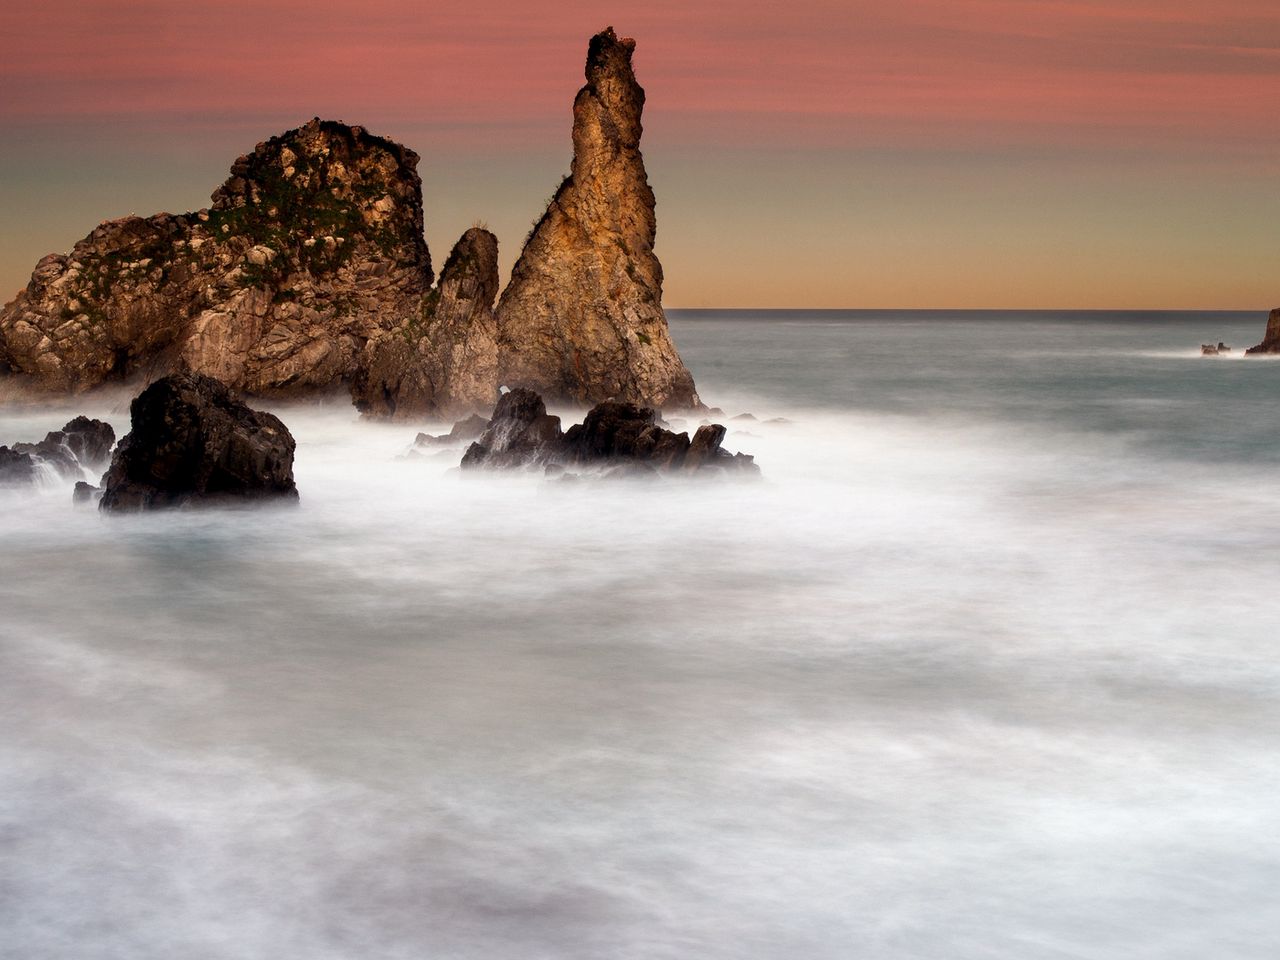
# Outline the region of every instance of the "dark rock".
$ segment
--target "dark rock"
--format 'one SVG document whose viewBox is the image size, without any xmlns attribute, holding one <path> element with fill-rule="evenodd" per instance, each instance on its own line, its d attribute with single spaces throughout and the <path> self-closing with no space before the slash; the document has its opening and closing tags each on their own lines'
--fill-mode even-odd
<svg viewBox="0 0 1280 960">
<path fill-rule="evenodd" d="M 699 427 L 692 440 L 684 464 L 687 469 L 694 470 L 714 462 L 727 432 L 725 426 L 718 424 L 707 424 Z"/>
<path fill-rule="evenodd" d="M 76 458 L 80 465 L 88 469 L 100 471 L 108 464 L 115 439 L 114 429 L 104 421 L 78 416 L 66 424 L 62 429 L 65 444 Z"/>
<path fill-rule="evenodd" d="M 1276 308 L 1270 312 L 1263 341 L 1257 345 L 1246 350 L 1245 354 L 1275 354 L 1280 353 L 1280 308 Z"/>
<path fill-rule="evenodd" d="M 51 431 L 38 443 L 20 442 L 13 445 L 11 453 L 28 459 L 31 467 L 29 480 L 33 481 L 40 473 L 40 466 L 50 466 L 63 480 L 81 480 L 86 474 L 95 475 L 100 473 L 113 446 L 115 437 L 113 428 L 105 422 L 80 416 L 70 421 L 59 431 Z M 27 473 L 26 469 L 10 456 L 11 467 L 6 471 L 10 477 L 9 483 L 22 482 L 19 478 Z"/>
<path fill-rule="evenodd" d="M 17 451 L 7 446 L 0 446 L 0 487 L 20 486 L 34 483 L 38 474 L 36 464 L 30 454 Z"/>
<path fill-rule="evenodd" d="M 73 504 L 82 504 L 92 502 L 100 498 L 102 492 L 101 488 L 92 485 L 83 481 L 77 481 L 73 489 L 72 500 Z"/>
<path fill-rule="evenodd" d="M 252 410 L 221 382 L 198 374 L 174 374 L 156 381 L 131 402 L 131 432 L 120 442 L 103 482 L 102 510 L 119 512 L 207 503 L 233 503 L 264 500 L 296 501 L 298 496 L 292 472 L 295 443 L 286 426 L 272 414 Z"/>
<path fill-rule="evenodd" d="M 461 462 L 461 468 L 510 468 L 542 465 L 557 458 L 562 439 L 559 417 L 547 414 L 543 399 L 531 390 L 518 388 L 505 394 L 499 399 L 485 432 L 466 450 Z"/>
<path fill-rule="evenodd" d="M 726 469 L 758 474 L 752 457 L 721 450 L 726 427 L 718 424 L 701 428 L 691 444 L 686 432 L 677 434 L 658 426 L 654 409 L 615 400 L 602 402 L 590 410 L 583 421 L 560 435 L 559 418 L 548 416 L 540 396 L 522 387 L 502 397 L 487 430 L 463 457 L 462 467 L 542 467 L 547 476 L 561 475 L 567 469 L 588 469 L 609 477 L 637 477 L 678 470 Z"/>
<path fill-rule="evenodd" d="M 416 447 L 447 446 L 477 439 L 482 435 L 490 423 L 487 419 L 478 415 L 472 415 L 464 419 L 457 421 L 447 434 L 431 436 L 425 433 L 418 433 L 414 443 Z"/>
</svg>

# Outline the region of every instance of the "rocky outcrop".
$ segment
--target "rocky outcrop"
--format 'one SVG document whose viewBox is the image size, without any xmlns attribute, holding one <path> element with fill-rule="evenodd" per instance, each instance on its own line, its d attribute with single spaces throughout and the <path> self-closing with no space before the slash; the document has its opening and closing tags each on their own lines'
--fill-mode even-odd
<svg viewBox="0 0 1280 960">
<path fill-rule="evenodd" d="M 0 485 L 11 486 L 36 482 L 42 476 L 78 481 L 87 476 L 98 476 L 106 464 L 115 441 L 114 429 L 104 421 L 79 416 L 68 422 L 60 431 L 51 431 L 39 442 L 18 442 L 9 447 L 0 447 Z"/>
<path fill-rule="evenodd" d="M 518 388 L 505 394 L 499 399 L 485 432 L 468 449 L 461 460 L 461 468 L 468 469 L 480 467 L 501 468 L 537 466 L 559 458 L 562 436 L 559 417 L 548 414 L 542 398 L 532 391 L 524 388 Z"/>
<path fill-rule="evenodd" d="M 1263 341 L 1257 345 L 1246 350 L 1245 354 L 1280 354 L 1280 308 L 1276 308 L 1270 312 Z"/>
<path fill-rule="evenodd" d="M 488 427 L 489 421 L 481 416 L 474 414 L 454 423 L 448 434 L 437 435 L 433 436 L 425 433 L 419 433 L 415 439 L 414 448 L 421 448 L 451 446 L 478 439 Z"/>
<path fill-rule="evenodd" d="M 639 149 L 644 95 L 630 66 L 634 43 L 608 29 L 589 41 L 585 84 L 574 102 L 572 169 L 528 239 L 498 307 L 497 238 L 480 226 L 467 231 L 452 250 L 436 286 L 423 232 L 422 195 L 414 151 L 357 127 L 317 119 L 260 144 L 235 162 L 209 208 L 188 214 L 125 218 L 102 223 L 67 254 L 52 254 L 39 261 L 25 290 L 0 312 L 0 370 L 39 390 L 76 393 L 112 381 L 149 381 L 175 371 L 207 374 L 248 395 L 281 395 L 349 388 L 356 405 L 369 416 L 400 419 L 453 416 L 492 408 L 500 385 L 532 387 L 549 397 L 585 405 L 610 398 L 654 407 L 700 407 L 693 381 L 674 348 L 661 305 L 663 271 L 653 251 L 656 232 L 654 200 Z"/>
<path fill-rule="evenodd" d="M 259 394 L 329 389 L 355 374 L 368 343 L 416 316 L 432 278 L 425 240 L 416 153 L 357 127 L 317 120 L 260 144 L 232 165 L 230 178 L 212 194 L 212 207 L 191 214 L 125 218 L 101 224 L 66 255 L 50 255 L 39 262 L 26 289 L 0 313 L 0 362 L 40 389 L 75 393 L 112 380 L 149 379 L 171 371 L 191 371 L 215 377 L 233 388 Z"/>
<path fill-rule="evenodd" d="M 295 443 L 287 428 L 274 415 L 250 409 L 222 382 L 199 374 L 176 374 L 157 380 L 131 402 L 131 431 L 121 441 L 104 479 L 100 510 L 121 512 L 199 504 L 239 503 L 263 500 L 296 501 L 298 496 L 292 472 Z"/>
<path fill-rule="evenodd" d="M 661 302 L 663 273 L 653 249 L 656 235 L 655 202 L 639 148 L 644 92 L 635 79 L 631 63 L 634 40 L 618 38 L 611 27 L 590 40 L 585 83 L 574 103 L 572 167 L 527 241 L 498 307 L 499 381 L 512 387 L 528 387 L 551 399 L 587 405 L 609 399 L 662 408 L 696 407 L 699 403 L 692 378 L 672 344 Z"/>
<path fill-rule="evenodd" d="M 687 433 L 674 433 L 658 424 L 655 409 L 617 401 L 604 401 L 590 410 L 583 421 L 562 434 L 558 417 L 548 415 L 541 397 L 529 389 L 517 388 L 501 398 L 485 433 L 467 450 L 460 465 L 465 469 L 522 469 L 539 468 L 557 472 L 580 470 L 605 474 L 731 472 L 754 476 L 760 473 L 750 454 L 731 454 L 720 447 L 727 430 L 721 425 L 702 425 L 691 442 Z"/>
<path fill-rule="evenodd" d="M 381 340 L 369 344 L 361 371 L 356 378 L 352 396 L 363 413 L 393 419 L 450 416 L 474 410 L 490 410 L 498 395 L 496 324 L 493 309 L 499 286 L 497 238 L 485 228 L 473 227 L 462 236 L 446 261 L 438 283 L 422 301 L 419 312 Z"/>
</svg>

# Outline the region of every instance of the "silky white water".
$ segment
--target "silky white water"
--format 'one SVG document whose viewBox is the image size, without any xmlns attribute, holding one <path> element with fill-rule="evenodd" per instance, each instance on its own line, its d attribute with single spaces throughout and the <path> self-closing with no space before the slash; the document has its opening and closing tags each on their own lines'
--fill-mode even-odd
<svg viewBox="0 0 1280 960">
<path fill-rule="evenodd" d="M 67 486 L 0 492 L 0 954 L 17 958 L 930 958 L 1275 958 L 1280 948 L 1280 363 L 1197 357 L 1199 342 L 1255 343 L 1262 331 L 1257 316 L 675 314 L 672 330 L 707 402 L 759 418 L 734 422 L 725 446 L 757 455 L 763 482 L 559 483 L 532 476 L 459 476 L 458 452 L 402 460 L 417 428 L 367 425 L 341 405 L 275 408 L 296 436 L 300 507 L 108 517 L 72 507 Z M 76 413 L 106 414 L 123 434 L 128 410 L 90 405 L 0 409 L 0 443 L 38 439 Z"/>
</svg>

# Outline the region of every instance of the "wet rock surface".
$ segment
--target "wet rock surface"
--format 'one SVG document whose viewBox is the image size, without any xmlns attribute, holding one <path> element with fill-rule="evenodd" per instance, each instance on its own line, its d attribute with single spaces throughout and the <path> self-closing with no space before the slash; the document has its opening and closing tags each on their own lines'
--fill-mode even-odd
<svg viewBox="0 0 1280 960">
<path fill-rule="evenodd" d="M 467 450 L 460 465 L 465 469 L 542 469 L 550 474 L 572 476 L 570 470 L 615 475 L 727 472 L 756 477 L 760 470 L 750 455 L 725 451 L 721 446 L 727 430 L 721 425 L 701 426 L 691 441 L 687 433 L 675 433 L 659 425 L 655 409 L 620 401 L 604 401 L 591 409 L 582 422 L 561 433 L 559 417 L 548 415 L 543 400 L 531 390 L 519 388 L 501 397 L 486 432 Z"/>
<path fill-rule="evenodd" d="M 97 476 L 106 464 L 115 441 L 114 429 L 104 421 L 78 416 L 66 424 L 61 430 L 49 432 L 40 442 L 17 442 L 10 447 L 0 446 L 0 484 L 10 486 L 34 483 L 50 469 L 62 480 L 80 480 L 87 476 Z"/>
<path fill-rule="evenodd" d="M 414 448 L 446 447 L 478 439 L 486 431 L 490 421 L 479 415 L 474 414 L 466 418 L 455 422 L 447 434 L 431 435 L 424 433 L 419 433 L 415 439 Z"/>
<path fill-rule="evenodd" d="M 552 400 L 588 405 L 612 398 L 657 408 L 688 408 L 700 405 L 692 378 L 673 345 L 661 303 L 663 274 L 653 248 L 656 236 L 655 201 L 639 148 L 644 92 L 636 80 L 631 64 L 635 41 L 618 37 L 610 27 L 590 40 L 585 83 L 574 102 L 572 166 L 525 245 L 498 306 L 498 362 L 500 382 L 512 387 L 527 387 Z"/>
<path fill-rule="evenodd" d="M 1253 355 L 1262 354 L 1280 354 L 1280 308 L 1276 308 L 1270 312 L 1263 340 L 1262 342 L 1246 350 L 1245 353 Z"/>
<path fill-rule="evenodd" d="M 122 439 L 102 483 L 101 510 L 121 512 L 199 504 L 227 504 L 257 501 L 296 501 L 298 496 L 292 470 L 295 443 L 286 426 L 272 414 L 250 409 L 233 391 L 215 379 L 197 374 L 176 374 L 156 381 L 131 402 L 131 432 Z"/>
</svg>

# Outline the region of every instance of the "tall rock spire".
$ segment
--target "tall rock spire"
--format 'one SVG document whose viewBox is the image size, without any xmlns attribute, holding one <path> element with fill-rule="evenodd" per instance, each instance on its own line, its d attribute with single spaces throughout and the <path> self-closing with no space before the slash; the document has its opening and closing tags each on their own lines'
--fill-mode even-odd
<svg viewBox="0 0 1280 960">
<path fill-rule="evenodd" d="M 592 404 L 609 398 L 658 407 L 693 407 L 699 404 L 693 380 L 674 347 L 661 304 L 662 268 L 653 250 L 656 232 L 655 203 L 639 148 L 644 92 L 636 80 L 630 63 L 636 43 L 607 29 L 590 40 L 585 83 L 574 103 L 572 173 L 562 183 L 528 239 L 498 306 L 498 359 L 500 380 L 508 385 L 530 387 L 550 398 Z"/>
</svg>

